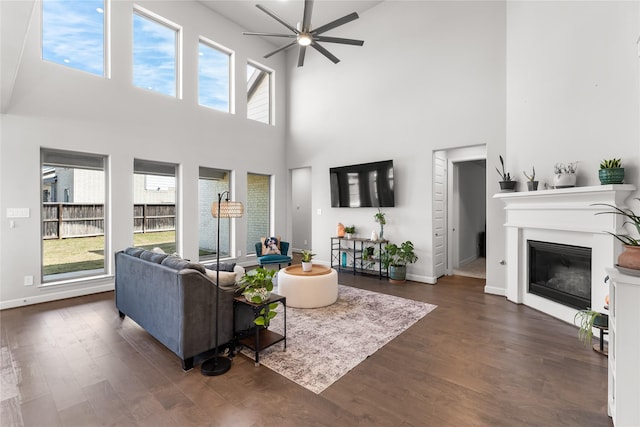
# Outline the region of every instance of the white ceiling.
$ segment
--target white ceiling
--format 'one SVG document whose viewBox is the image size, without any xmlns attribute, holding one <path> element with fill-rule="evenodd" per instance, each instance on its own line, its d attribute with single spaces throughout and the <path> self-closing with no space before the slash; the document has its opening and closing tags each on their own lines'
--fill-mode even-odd
<svg viewBox="0 0 640 427">
<path fill-rule="evenodd" d="M 204 5 L 248 31 L 255 32 L 269 32 L 287 34 L 291 31 L 255 6 L 258 4 L 265 7 L 290 24 L 295 27 L 298 22 L 302 20 L 304 3 L 302 0 L 198 0 Z M 360 13 L 382 2 L 382 0 L 315 0 L 313 6 L 312 21 L 312 28 L 323 25 L 353 12 Z M 281 39 L 270 37 L 264 39 L 275 44 L 281 43 Z"/>
</svg>

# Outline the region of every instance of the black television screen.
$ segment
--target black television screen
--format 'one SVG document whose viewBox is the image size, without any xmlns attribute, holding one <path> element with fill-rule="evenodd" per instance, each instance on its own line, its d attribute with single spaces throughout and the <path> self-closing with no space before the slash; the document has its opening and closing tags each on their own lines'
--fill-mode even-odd
<svg viewBox="0 0 640 427">
<path fill-rule="evenodd" d="M 395 205 L 394 199 L 393 160 L 384 161 L 330 168 L 331 207 L 391 207 Z"/>
</svg>

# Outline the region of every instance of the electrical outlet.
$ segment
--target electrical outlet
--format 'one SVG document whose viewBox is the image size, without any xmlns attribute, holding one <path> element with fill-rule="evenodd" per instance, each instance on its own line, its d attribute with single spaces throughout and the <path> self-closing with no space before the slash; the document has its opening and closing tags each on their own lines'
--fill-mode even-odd
<svg viewBox="0 0 640 427">
<path fill-rule="evenodd" d="M 304 244 L 305 246 L 309 243 L 308 242 L 307 240 L 304 240 Z"/>
<path fill-rule="evenodd" d="M 239 250 L 237 252 L 237 257 L 241 257 L 242 256 L 242 252 L 243 251 Z"/>
<path fill-rule="evenodd" d="M 26 275 L 28 276 L 24 276 L 24 286 L 33 286 L 34 282 L 34 277 L 31 275 Z"/>
</svg>

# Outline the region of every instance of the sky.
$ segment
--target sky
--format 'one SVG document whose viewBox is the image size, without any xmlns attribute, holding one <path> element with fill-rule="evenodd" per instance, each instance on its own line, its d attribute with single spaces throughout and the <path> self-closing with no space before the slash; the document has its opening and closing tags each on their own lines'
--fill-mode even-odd
<svg viewBox="0 0 640 427">
<path fill-rule="evenodd" d="M 45 60 L 68 66 L 99 76 L 105 76 L 104 26 L 106 9 L 104 0 L 43 0 L 43 8 L 42 55 Z M 177 34 L 176 30 L 138 13 L 133 14 L 133 85 L 142 88 L 175 97 L 177 72 L 176 66 Z M 229 111 L 229 90 L 230 55 L 201 41 L 198 53 L 199 83 L 199 104 L 222 111 Z"/>
</svg>

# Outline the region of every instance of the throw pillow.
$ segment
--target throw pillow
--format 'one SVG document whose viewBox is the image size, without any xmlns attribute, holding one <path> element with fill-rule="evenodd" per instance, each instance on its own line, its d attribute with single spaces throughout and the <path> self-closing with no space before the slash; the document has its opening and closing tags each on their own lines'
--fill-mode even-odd
<svg viewBox="0 0 640 427">
<path fill-rule="evenodd" d="M 262 247 L 262 255 L 272 255 L 281 253 L 280 248 L 280 236 L 274 237 L 261 237 Z"/>
<path fill-rule="evenodd" d="M 175 256 L 168 256 L 160 263 L 165 266 L 176 270 L 189 269 L 193 269 L 198 271 L 204 274 L 205 273 L 205 269 L 202 265 L 198 263 L 194 263 Z"/>
<path fill-rule="evenodd" d="M 216 276 L 219 272 L 220 283 L 220 287 L 231 286 L 235 285 L 236 279 L 236 273 L 232 272 L 222 271 L 217 272 L 216 270 L 211 270 L 207 268 L 205 269 L 205 273 L 212 282 L 216 283 Z"/>
</svg>

